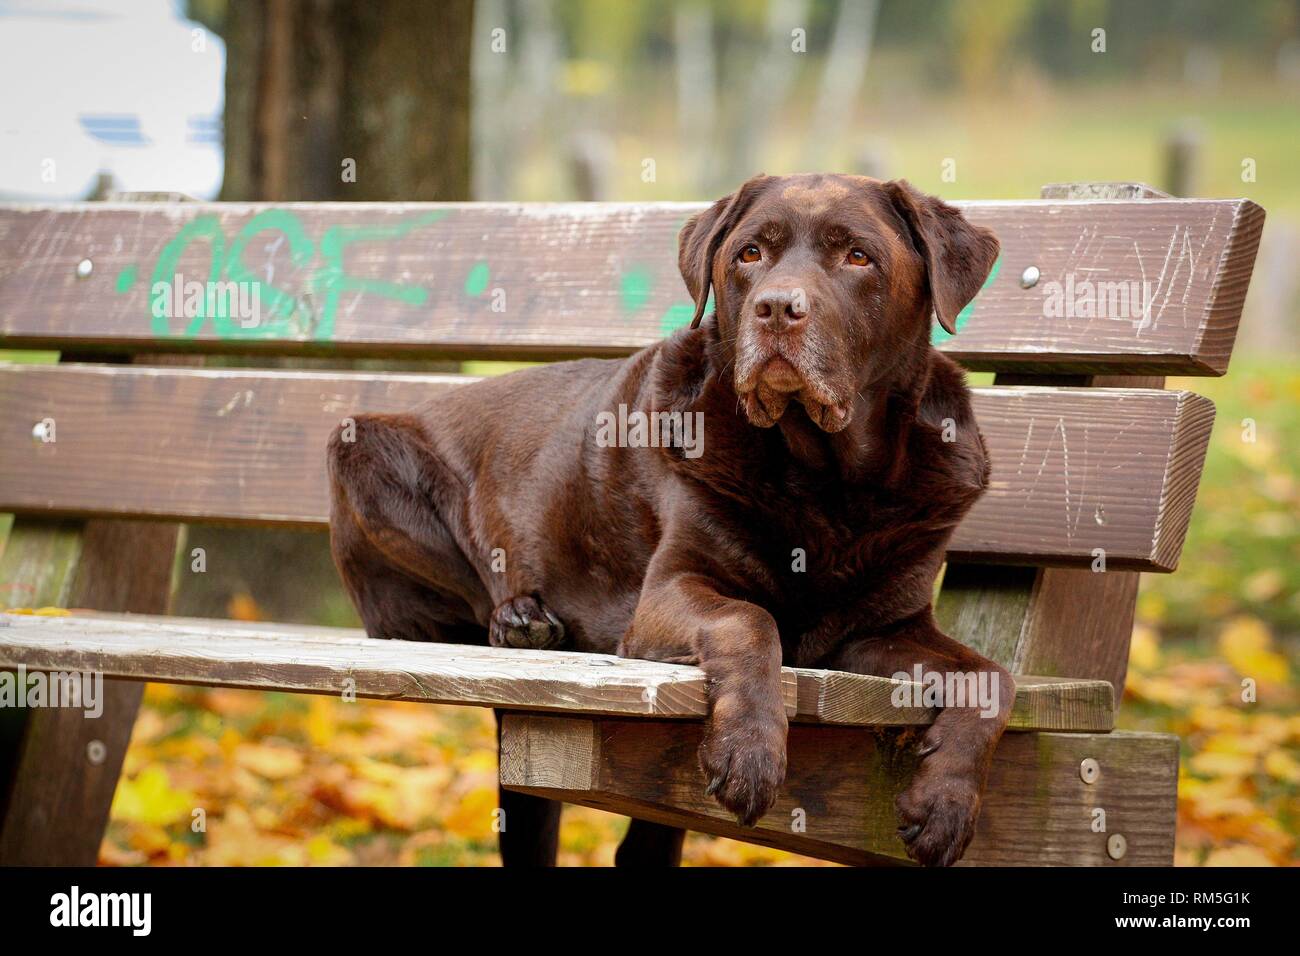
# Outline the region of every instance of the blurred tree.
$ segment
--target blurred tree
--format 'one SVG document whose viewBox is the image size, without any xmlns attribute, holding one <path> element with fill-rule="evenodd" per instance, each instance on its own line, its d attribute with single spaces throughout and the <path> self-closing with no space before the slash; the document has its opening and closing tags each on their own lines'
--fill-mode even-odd
<svg viewBox="0 0 1300 956">
<path fill-rule="evenodd" d="M 471 199 L 470 113 L 473 0 L 371 0 L 190 0 L 188 14 L 223 37 L 227 52 L 225 123 L 225 177 L 220 199 L 227 201 L 454 201 Z M 210 574 L 181 574 L 173 608 L 186 615 L 354 625 L 356 620 L 334 573 L 326 534 L 282 530 L 194 527 L 188 528 L 188 544 L 214 556 Z M 292 359 L 259 359 L 262 366 L 365 367 L 367 361 Z M 421 370 L 456 370 L 458 364 L 422 362 Z"/>
<path fill-rule="evenodd" d="M 504 0 L 478 0 L 476 14 L 481 35 L 493 37 L 492 45 L 480 48 L 481 55 L 474 57 L 476 99 L 474 176 L 475 200 L 507 200 L 517 198 L 521 169 L 542 170 L 547 178 L 556 179 L 562 159 L 553 147 L 563 138 L 556 133 L 570 123 L 572 117 L 558 115 L 559 100 L 556 95 L 565 54 L 553 0 L 527 0 L 526 4 Z"/>
<path fill-rule="evenodd" d="M 955 36 L 961 75 L 967 86 L 983 92 L 994 88 L 1000 80 L 1018 39 L 1023 33 L 1033 11 L 1033 0 L 1004 0 L 995 4 L 956 4 L 951 11 L 949 26 Z"/>
<path fill-rule="evenodd" d="M 377 0 L 365 4 L 336 0 L 230 0 L 220 28 L 227 45 L 225 136 L 226 168 L 222 200 L 309 201 L 461 200 L 470 198 L 470 64 L 473 0 Z"/>
<path fill-rule="evenodd" d="M 673 15 L 678 137 L 688 180 L 699 188 L 712 185 L 717 172 L 716 158 L 708 148 L 709 138 L 717 123 L 718 112 L 717 93 L 718 68 L 714 45 L 714 12 L 710 5 L 699 0 L 689 0 L 674 5 Z"/>
<path fill-rule="evenodd" d="M 734 107 L 737 120 L 730 144 L 730 168 L 740 172 L 737 178 L 746 178 L 760 171 L 758 165 L 771 149 L 771 142 L 779 131 L 780 114 L 793 90 L 804 57 L 796 52 L 795 32 L 804 29 L 797 48 L 806 49 L 806 26 L 810 21 L 812 0 L 772 0 L 768 7 L 767 32 L 767 48 L 758 58 L 745 84 L 748 93 Z"/>
<path fill-rule="evenodd" d="M 879 0 L 841 0 L 818 85 L 809 132 L 805 135 L 802 153 L 802 166 L 806 169 L 836 165 L 839 158 L 828 155 L 828 145 L 834 143 L 842 126 L 845 104 L 857 103 L 870 58 L 879 6 Z M 876 170 L 854 169 L 858 173 L 873 174 Z"/>
</svg>

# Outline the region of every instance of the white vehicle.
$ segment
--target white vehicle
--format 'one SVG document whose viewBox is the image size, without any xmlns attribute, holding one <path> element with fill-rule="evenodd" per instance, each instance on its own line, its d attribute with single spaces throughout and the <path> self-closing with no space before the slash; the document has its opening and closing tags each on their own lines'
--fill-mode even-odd
<svg viewBox="0 0 1300 956">
<path fill-rule="evenodd" d="M 225 62 L 224 42 L 201 25 L 182 18 L 182 4 L 168 0 L 0 0 L 0 136 L 0 200 L 74 200 L 88 197 L 107 174 L 113 190 L 179 192 L 206 199 L 215 198 L 221 186 L 224 164 L 221 136 Z"/>
</svg>

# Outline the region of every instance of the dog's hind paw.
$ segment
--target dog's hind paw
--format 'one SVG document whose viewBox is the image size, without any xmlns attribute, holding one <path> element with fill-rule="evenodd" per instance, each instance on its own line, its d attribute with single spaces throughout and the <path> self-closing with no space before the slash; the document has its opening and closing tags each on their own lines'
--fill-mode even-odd
<svg viewBox="0 0 1300 956">
<path fill-rule="evenodd" d="M 506 600 L 493 611 L 489 623 L 488 638 L 491 646 L 540 649 L 553 649 L 562 645 L 565 635 L 565 628 L 559 618 L 536 597 L 529 595 L 521 595 Z"/>
</svg>

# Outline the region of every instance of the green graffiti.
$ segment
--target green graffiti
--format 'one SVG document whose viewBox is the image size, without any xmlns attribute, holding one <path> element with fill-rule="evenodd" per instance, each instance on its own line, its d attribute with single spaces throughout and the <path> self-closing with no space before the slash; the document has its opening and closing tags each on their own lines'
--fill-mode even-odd
<svg viewBox="0 0 1300 956">
<path fill-rule="evenodd" d="M 177 274 L 180 257 L 191 242 L 197 239 L 206 239 L 211 245 L 211 262 L 208 281 L 214 283 L 220 281 L 225 259 L 225 237 L 222 231 L 219 219 L 214 213 L 198 217 L 185 225 L 162 250 L 157 261 L 150 284 L 150 316 L 153 332 L 160 337 L 168 337 L 173 334 L 166 314 L 152 307 L 152 300 L 158 293 L 157 284 L 170 285 Z M 181 335 L 188 337 L 196 335 L 206 318 L 206 301 L 200 301 L 197 314 Z"/>
<path fill-rule="evenodd" d="M 289 244 L 290 260 L 295 268 L 304 268 L 314 257 L 314 245 L 307 237 L 300 219 L 287 210 L 271 209 L 254 216 L 239 233 L 231 245 L 227 258 L 226 275 L 230 280 L 247 284 L 262 313 L 257 324 L 246 329 L 228 315 L 227 302 L 218 297 L 218 314 L 214 316 L 214 330 L 220 338 L 248 337 L 253 338 L 291 337 L 298 332 L 293 320 L 300 304 L 296 296 L 260 278 L 245 265 L 243 254 L 250 241 L 262 231 L 282 232 Z"/>
<path fill-rule="evenodd" d="M 394 240 L 403 238 L 414 230 L 436 223 L 448 215 L 447 210 L 439 210 L 393 225 L 347 227 L 337 226 L 327 230 L 321 239 L 321 254 L 326 263 L 312 278 L 311 287 L 324 289 L 326 298 L 316 330 L 316 338 L 332 339 L 339 300 L 344 292 L 366 293 L 390 298 L 408 305 L 422 305 L 427 300 L 428 291 L 422 287 L 371 279 L 362 279 L 347 275 L 343 268 L 343 253 L 346 246 L 356 243 Z"/>
<path fill-rule="evenodd" d="M 969 320 L 974 313 L 978 299 L 978 292 L 976 298 L 972 299 L 958 314 L 955 321 L 955 328 L 959 331 Z M 938 345 L 953 338 L 953 334 L 949 333 L 935 322 L 931 335 L 931 345 Z M 981 292 L 989 287 L 996 278 L 1000 270 L 1001 259 L 1000 254 L 981 288 Z"/>
<path fill-rule="evenodd" d="M 132 264 L 121 270 L 117 276 L 115 288 L 116 292 L 120 294 L 129 291 L 136 281 L 138 269 L 136 265 Z"/>
<path fill-rule="evenodd" d="M 662 334 L 667 335 L 689 324 L 693 317 L 695 309 L 694 305 L 690 303 L 675 303 L 665 312 L 660 321 L 660 330 Z"/>
<path fill-rule="evenodd" d="M 310 236 L 301 214 L 292 207 L 263 209 L 246 222 L 231 241 L 224 233 L 219 215 L 206 213 L 181 226 L 162 248 L 153 267 L 147 298 L 152 332 L 159 337 L 194 337 L 207 327 L 218 340 L 293 339 L 333 342 L 342 297 L 349 294 L 376 296 L 415 308 L 427 304 L 432 291 L 421 286 L 352 275 L 345 270 L 345 254 L 351 245 L 392 242 L 449 217 L 453 211 L 444 209 L 394 218 L 383 224 L 329 227 L 317 237 Z M 628 319 L 651 304 L 658 273 L 642 262 L 628 267 L 619 276 L 618 296 L 623 316 Z M 195 240 L 208 244 L 208 259 L 205 294 L 187 291 L 200 276 L 182 277 L 178 267 Z M 461 290 L 467 299 L 484 295 L 493 278 L 490 261 L 481 258 L 470 265 Z M 695 305 L 678 301 L 667 308 L 659 318 L 660 333 L 667 335 L 691 323 Z M 128 294 L 137 288 L 141 265 L 129 263 L 116 275 L 115 293 Z M 184 316 L 178 328 L 174 305 L 184 294 Z M 277 276 L 276 263 L 283 261 L 282 246 L 288 253 L 288 266 Z M 379 251 L 362 258 L 372 262 L 384 255 Z M 255 314 L 244 315 L 250 300 Z M 185 292 L 175 289 L 184 277 Z M 258 243 L 265 233 L 277 234 Z M 706 308 L 714 308 L 711 293 Z"/>
<path fill-rule="evenodd" d="M 487 288 L 490 278 L 490 268 L 487 262 L 479 261 L 471 268 L 465 280 L 464 289 L 466 295 L 476 297 L 482 294 Z"/>
<path fill-rule="evenodd" d="M 675 303 L 665 312 L 660 321 L 660 330 L 662 334 L 667 335 L 690 324 L 695 314 L 695 305 L 691 302 Z M 711 288 L 706 301 L 704 314 L 707 316 L 715 307 L 713 292 Z"/>
<path fill-rule="evenodd" d="M 436 210 L 389 225 L 334 226 L 321 235 L 318 248 L 308 236 L 300 215 L 288 208 L 261 211 L 248 221 L 228 246 L 217 214 L 201 215 L 183 226 L 162 249 L 155 264 L 148 297 L 151 328 L 158 337 L 195 337 L 210 318 L 214 334 L 222 339 L 301 337 L 332 341 L 340 298 L 348 292 L 376 295 L 415 307 L 427 303 L 429 291 L 423 287 L 347 275 L 344 269 L 344 250 L 354 243 L 395 241 L 450 216 L 450 210 Z M 209 295 L 193 297 L 198 310 L 181 332 L 172 329 L 165 309 L 154 309 L 158 283 L 170 286 L 177 278 L 180 259 L 190 244 L 198 239 L 210 243 Z M 244 259 L 253 238 L 265 232 L 280 232 L 287 241 L 291 266 L 299 270 L 309 267 L 319 253 L 320 265 L 306 277 L 298 295 L 273 283 L 270 271 L 263 278 Z M 211 288 L 224 281 L 246 285 L 259 313 L 257 323 L 240 322 L 230 314 L 230 297 L 211 293 Z M 118 274 L 114 290 L 119 294 L 129 293 L 135 284 L 138 266 L 131 263 Z M 488 269 L 486 262 L 475 265 L 467 282 L 467 291 L 474 282 L 486 289 Z M 320 292 L 325 300 L 317 306 L 313 297 Z"/>
<path fill-rule="evenodd" d="M 652 282 L 652 277 L 650 271 L 642 267 L 633 267 L 623 273 L 620 285 L 620 300 L 624 314 L 629 314 L 641 309 L 649 300 Z"/>
</svg>

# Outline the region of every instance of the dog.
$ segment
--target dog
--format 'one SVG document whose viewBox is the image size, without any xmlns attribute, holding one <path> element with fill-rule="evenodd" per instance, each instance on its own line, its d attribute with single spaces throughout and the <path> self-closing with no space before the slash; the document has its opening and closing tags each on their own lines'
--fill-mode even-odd
<svg viewBox="0 0 1300 956">
<path fill-rule="evenodd" d="M 920 766 L 896 802 L 906 854 L 923 865 L 951 865 L 973 837 L 993 749 L 1007 724 L 1014 688 L 1009 672 L 942 633 L 931 612 L 932 593 L 951 533 L 988 484 L 989 462 L 961 369 L 931 346 L 932 314 L 947 332 L 984 283 L 1000 251 L 997 238 L 953 207 L 901 181 L 830 175 L 756 176 L 685 223 L 679 238 L 679 267 L 696 309 L 691 325 L 623 360 L 582 360 L 535 367 L 450 390 L 406 414 L 361 415 L 328 442 L 332 552 L 343 581 L 371 637 L 589 651 L 702 666 L 707 676 L 709 711 L 698 756 L 710 793 L 744 825 L 753 825 L 772 805 L 786 773 L 787 721 L 779 685 L 783 664 L 889 676 L 901 671 L 992 674 L 999 703 L 993 714 L 948 705 L 919 740 Z M 502 841 L 505 862 L 553 861 L 558 807 L 514 794 L 516 813 L 538 832 Z M 682 831 L 634 821 L 616 862 L 676 862 Z M 597 441 L 602 425 L 629 409 L 664 425 L 665 442 Z M 683 441 L 676 423 L 699 420 L 698 444 Z"/>
</svg>

